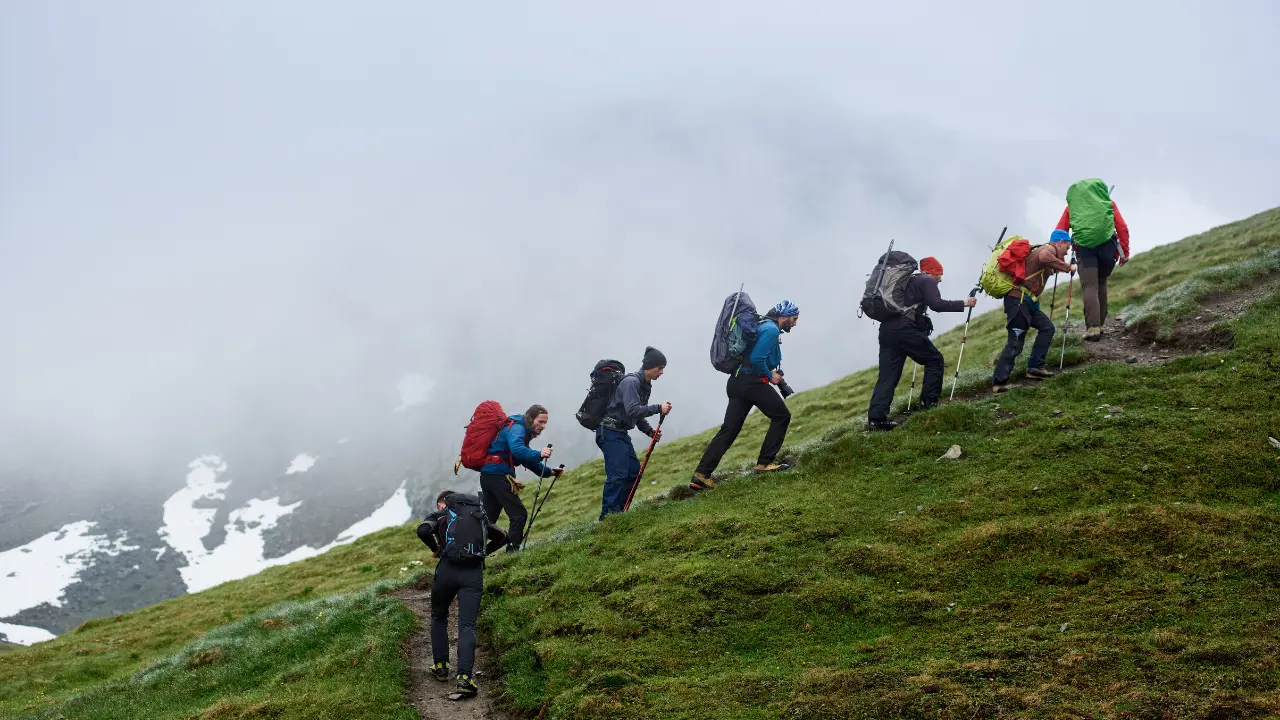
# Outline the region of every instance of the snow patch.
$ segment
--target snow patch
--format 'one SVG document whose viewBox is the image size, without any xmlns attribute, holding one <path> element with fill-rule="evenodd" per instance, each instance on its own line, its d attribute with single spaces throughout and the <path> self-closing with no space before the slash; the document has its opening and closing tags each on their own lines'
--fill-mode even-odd
<svg viewBox="0 0 1280 720">
<path fill-rule="evenodd" d="M 0 634 L 6 642 L 22 645 L 29 645 L 54 639 L 56 635 L 42 628 L 12 624 L 0 622 Z"/>
<path fill-rule="evenodd" d="M 304 453 L 296 456 L 292 461 L 285 474 L 289 475 L 297 473 L 305 473 L 315 465 L 317 458 L 313 456 Z"/>
<path fill-rule="evenodd" d="M 114 556 L 126 551 L 140 549 L 127 544 L 127 534 L 122 533 L 113 542 L 104 534 L 95 534 L 90 531 L 98 524 L 92 521 L 77 521 L 45 534 L 26 544 L 0 553 L 0 617 L 8 617 L 27 609 L 46 603 L 54 607 L 61 607 L 66 588 L 76 581 L 80 572 L 93 564 L 94 556 L 102 554 Z"/>
<path fill-rule="evenodd" d="M 320 548 L 302 546 L 282 556 L 266 560 L 264 534 L 277 526 L 281 518 L 296 510 L 303 501 L 283 506 L 278 497 L 251 500 L 242 507 L 232 511 L 225 526 L 226 540 L 214 550 L 206 549 L 202 541 L 211 529 L 216 510 L 193 508 L 193 504 L 202 499 L 225 499 L 225 491 L 231 481 L 220 481 L 219 476 L 226 471 L 226 464 L 215 456 L 205 456 L 192 462 L 186 485 L 164 503 L 164 525 L 158 533 L 166 543 L 186 559 L 188 565 L 179 571 L 189 592 L 196 592 L 233 580 L 248 576 L 270 567 L 287 564 L 314 556 L 378 530 L 407 522 L 412 515 L 403 481 L 391 497 L 369 516 L 346 529 L 331 543 Z"/>
</svg>

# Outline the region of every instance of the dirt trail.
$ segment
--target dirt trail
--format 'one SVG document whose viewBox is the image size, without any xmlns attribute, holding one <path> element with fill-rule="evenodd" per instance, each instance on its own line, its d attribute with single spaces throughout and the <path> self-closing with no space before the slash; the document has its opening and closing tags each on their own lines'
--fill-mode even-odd
<svg viewBox="0 0 1280 720">
<path fill-rule="evenodd" d="M 412 635 L 405 650 L 410 674 L 409 701 L 424 720 L 519 720 L 518 716 L 498 710 L 494 707 L 489 685 L 498 680 L 496 673 L 490 671 L 483 647 L 477 647 L 475 662 L 475 679 L 481 689 L 478 696 L 470 700 L 451 701 L 446 697 L 455 690 L 453 677 L 446 683 L 437 682 L 430 673 L 433 662 L 430 638 L 430 579 L 426 578 L 422 586 L 409 588 L 393 593 L 419 618 L 419 626 Z M 449 623 L 451 653 L 450 662 L 456 673 L 457 622 L 456 602 Z"/>
<path fill-rule="evenodd" d="M 1259 300 L 1280 289 L 1280 272 L 1263 276 L 1232 292 L 1212 295 L 1201 301 L 1199 310 L 1195 316 L 1186 318 L 1177 323 L 1169 342 L 1156 341 L 1158 328 L 1150 325 L 1125 326 L 1122 314 L 1108 319 L 1102 341 L 1084 343 L 1086 362 L 1129 362 L 1133 364 L 1153 364 L 1218 348 L 1231 348 L 1235 343 L 1230 331 L 1220 328 L 1221 323 L 1241 315 Z"/>
</svg>

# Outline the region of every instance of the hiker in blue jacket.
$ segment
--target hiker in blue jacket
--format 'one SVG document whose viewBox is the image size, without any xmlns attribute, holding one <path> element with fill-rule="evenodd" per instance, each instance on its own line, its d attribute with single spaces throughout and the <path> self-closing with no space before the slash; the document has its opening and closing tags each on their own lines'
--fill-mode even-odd
<svg viewBox="0 0 1280 720">
<path fill-rule="evenodd" d="M 491 523 L 496 523 L 500 512 L 505 511 L 509 519 L 507 552 L 514 552 L 520 549 L 528 513 L 518 494 L 524 485 L 515 480 L 515 465 L 519 463 L 542 478 L 560 474 L 561 470 L 547 467 L 543 461 L 551 456 L 552 449 L 533 450 L 528 443 L 540 435 L 547 425 L 549 414 L 544 406 L 536 404 L 529 408 L 523 416 L 515 415 L 509 417 L 510 423 L 495 436 L 488 450 L 488 456 L 480 474 L 481 496 L 485 513 Z"/>
<path fill-rule="evenodd" d="M 770 425 L 763 441 L 755 470 L 759 472 L 773 472 L 787 469 L 790 465 L 776 462 L 776 457 L 783 444 L 791 416 L 784 399 L 770 385 L 782 385 L 780 332 L 789 332 L 798 324 L 799 307 L 784 299 L 767 313 L 757 328 L 757 337 L 748 357 L 748 361 L 728 378 L 726 388 L 728 403 L 722 427 L 708 445 L 689 483 L 690 488 L 697 491 L 716 487 L 711 475 L 740 432 L 750 411 L 754 406 L 770 419 Z"/>
<path fill-rule="evenodd" d="M 653 347 L 647 347 L 643 357 L 641 370 L 624 376 L 619 382 L 601 423 L 596 432 L 596 442 L 604 457 L 606 477 L 602 495 L 602 508 L 599 519 L 603 520 L 609 514 L 622 511 L 640 470 L 640 464 L 629 433 L 635 427 L 651 438 L 660 438 L 661 431 L 652 427 L 646 418 L 659 414 L 664 415 L 671 411 L 672 403 L 648 404 L 653 384 L 665 371 L 666 356 Z"/>
</svg>

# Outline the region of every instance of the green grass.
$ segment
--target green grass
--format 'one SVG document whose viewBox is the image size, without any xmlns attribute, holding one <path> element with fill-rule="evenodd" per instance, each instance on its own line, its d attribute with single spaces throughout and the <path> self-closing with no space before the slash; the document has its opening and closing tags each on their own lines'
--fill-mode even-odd
<svg viewBox="0 0 1280 720">
<path fill-rule="evenodd" d="M 685 481 L 714 430 L 659 444 L 634 511 L 595 524 L 603 475 L 599 460 L 565 474 L 524 553 L 492 559 L 481 630 L 497 649 L 509 704 L 547 718 L 1127 717 L 1260 717 L 1280 713 L 1280 609 L 1280 467 L 1265 437 L 1280 436 L 1280 299 L 1273 296 L 1233 325 L 1235 349 L 1154 366 L 1089 366 L 1015 393 L 920 413 L 898 432 L 868 436 L 859 431 L 875 373 L 867 369 L 789 399 L 794 417 L 785 452 L 801 457 L 799 470 L 769 477 L 731 477 L 713 492 L 680 503 L 662 499 Z M 56 640 L 0 655 L 0 716 L 95 718 L 414 717 L 404 700 L 405 667 L 398 654 L 414 618 L 382 591 L 422 573 L 429 557 L 408 527 L 385 530 L 312 559 L 120 616 L 92 621 Z M 1280 247 L 1279 209 L 1140 255 L 1111 277 L 1112 308 L 1135 306 L 1209 268 L 1254 258 Z M 984 390 L 1005 334 L 998 310 L 973 318 L 960 389 Z M 755 413 L 721 467 L 727 471 L 752 463 L 765 426 Z M 961 336 L 958 329 L 935 338 L 952 369 Z M 954 442 L 966 450 L 958 462 L 934 461 Z M 1078 333 L 1067 349 L 1067 363 L 1080 361 Z M 1074 287 L 1072 325 L 1079 329 L 1079 286 Z M 1061 322 L 1067 289 L 1063 284 L 1054 317 Z M 909 367 L 898 393 L 905 400 Z"/>
<path fill-rule="evenodd" d="M 805 451 L 799 471 L 774 477 L 743 477 L 689 501 L 653 504 L 493 564 L 484 626 L 499 647 L 512 703 L 552 718 L 668 717 L 673 718 L 1002 717 L 1261 717 L 1280 712 L 1280 606 L 1280 470 L 1265 437 L 1280 427 L 1280 403 L 1260 401 L 1260 389 L 1280 387 L 1280 298 L 1273 297 L 1237 324 L 1238 350 L 1150 367 L 1094 366 L 1019 393 L 931 410 L 891 435 L 843 431 Z M 961 461 L 935 461 L 953 443 L 966 449 Z"/>
</svg>

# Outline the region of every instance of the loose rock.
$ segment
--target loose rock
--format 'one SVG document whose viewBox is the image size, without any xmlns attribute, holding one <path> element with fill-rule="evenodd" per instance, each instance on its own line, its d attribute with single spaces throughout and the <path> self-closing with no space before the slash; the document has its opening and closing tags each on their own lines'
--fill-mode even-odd
<svg viewBox="0 0 1280 720">
<path fill-rule="evenodd" d="M 954 460 L 960 458 L 962 455 L 962 448 L 958 445 L 952 445 L 946 453 L 938 458 L 935 462 L 943 460 Z"/>
<path fill-rule="evenodd" d="M 1138 362 L 1138 358 L 1132 355 L 1125 358 L 1125 362 L 1129 364 L 1135 364 Z"/>
</svg>

